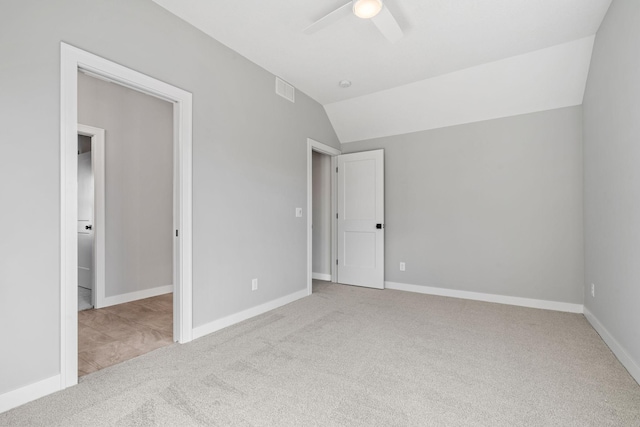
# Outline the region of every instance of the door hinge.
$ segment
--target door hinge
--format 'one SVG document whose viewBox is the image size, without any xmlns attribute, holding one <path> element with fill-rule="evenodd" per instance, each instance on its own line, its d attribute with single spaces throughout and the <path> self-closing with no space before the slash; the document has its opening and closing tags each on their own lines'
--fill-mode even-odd
<svg viewBox="0 0 640 427">
<path fill-rule="evenodd" d="M 176 233 L 176 237 L 178 237 L 179 234 L 178 231 L 177 229 L 175 235 Z"/>
<path fill-rule="evenodd" d="M 338 173 L 338 167 L 336 167 L 336 173 Z"/>
<path fill-rule="evenodd" d="M 336 265 L 339 265 L 339 262 L 337 258 L 336 261 Z"/>
<path fill-rule="evenodd" d="M 337 212 L 336 215 L 336 219 L 340 218 L 339 217 Z"/>
</svg>

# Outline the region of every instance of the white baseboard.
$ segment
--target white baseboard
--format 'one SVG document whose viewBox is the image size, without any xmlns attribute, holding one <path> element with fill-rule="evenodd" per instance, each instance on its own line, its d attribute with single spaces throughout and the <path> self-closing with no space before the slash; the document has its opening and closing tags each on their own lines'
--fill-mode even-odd
<svg viewBox="0 0 640 427">
<path fill-rule="evenodd" d="M 585 307 L 584 310 L 584 315 L 592 326 L 598 333 L 603 340 L 634 379 L 640 384 L 640 366 L 627 352 L 624 348 L 591 312 Z"/>
<path fill-rule="evenodd" d="M 312 275 L 312 279 L 326 281 L 331 281 L 332 277 L 331 278 L 331 274 L 317 273 L 313 272 Z"/>
<path fill-rule="evenodd" d="M 496 303 L 510 305 L 558 311 L 574 313 L 583 313 L 584 306 L 580 304 L 569 303 L 535 299 L 516 297 L 465 291 L 425 286 L 391 282 L 385 282 L 385 288 L 419 293 L 433 295 L 465 299 Z"/>
<path fill-rule="evenodd" d="M 223 318 L 214 321 L 201 326 L 195 327 L 193 330 L 193 339 L 199 338 L 227 327 L 285 305 L 307 296 L 308 296 L 308 290 L 304 289 L 277 299 Z"/>
<path fill-rule="evenodd" d="M 4 412 L 55 392 L 61 390 L 61 378 L 59 374 L 57 375 L 40 381 L 0 395 L 0 413 Z"/>
<path fill-rule="evenodd" d="M 104 298 L 103 303 L 99 308 L 102 308 L 115 305 L 152 297 L 174 292 L 173 291 L 173 284 L 164 286 L 138 291 L 107 297 Z"/>
</svg>

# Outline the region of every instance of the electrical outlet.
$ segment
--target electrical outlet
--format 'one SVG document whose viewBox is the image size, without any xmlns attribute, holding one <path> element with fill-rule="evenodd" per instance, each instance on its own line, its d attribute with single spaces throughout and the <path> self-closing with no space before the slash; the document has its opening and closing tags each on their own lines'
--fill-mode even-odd
<svg viewBox="0 0 640 427">
<path fill-rule="evenodd" d="M 400 267 L 399 265 L 400 271 L 404 271 L 406 270 L 406 266 L 405 262 L 400 262 Z"/>
<path fill-rule="evenodd" d="M 258 279 L 256 278 L 257 279 L 252 279 L 252 291 L 256 291 L 258 288 Z"/>
<path fill-rule="evenodd" d="M 595 284 L 592 283 L 591 286 L 591 296 L 594 297 L 595 297 Z"/>
</svg>

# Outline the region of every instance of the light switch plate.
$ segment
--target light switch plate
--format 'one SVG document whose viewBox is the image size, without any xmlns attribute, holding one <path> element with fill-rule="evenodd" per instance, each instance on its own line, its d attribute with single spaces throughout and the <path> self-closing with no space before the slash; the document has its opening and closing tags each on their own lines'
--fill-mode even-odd
<svg viewBox="0 0 640 427">
<path fill-rule="evenodd" d="M 296 217 L 302 217 L 302 208 L 296 208 L 295 214 L 296 212 Z"/>
</svg>

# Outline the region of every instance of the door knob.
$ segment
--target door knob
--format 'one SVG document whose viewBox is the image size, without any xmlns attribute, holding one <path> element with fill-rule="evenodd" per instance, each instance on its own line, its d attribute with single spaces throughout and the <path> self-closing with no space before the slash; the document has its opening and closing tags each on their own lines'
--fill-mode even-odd
<svg viewBox="0 0 640 427">
<path fill-rule="evenodd" d="M 376 225 L 376 229 L 381 229 L 383 228 L 383 224 L 379 223 L 377 224 Z"/>
<path fill-rule="evenodd" d="M 92 225 L 86 225 L 85 228 L 87 230 L 92 230 Z"/>
</svg>

